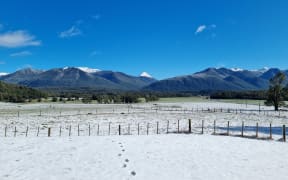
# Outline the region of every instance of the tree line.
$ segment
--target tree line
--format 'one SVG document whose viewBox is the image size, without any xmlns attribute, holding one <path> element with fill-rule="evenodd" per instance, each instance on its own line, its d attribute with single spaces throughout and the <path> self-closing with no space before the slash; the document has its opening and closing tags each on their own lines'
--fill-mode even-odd
<svg viewBox="0 0 288 180">
<path fill-rule="evenodd" d="M 194 92 L 143 92 L 135 91 L 131 92 L 119 91 L 111 91 L 104 90 L 96 91 L 92 91 L 88 89 L 65 91 L 42 91 L 22 86 L 14 85 L 5 83 L 0 81 L 0 101 L 9 102 L 19 103 L 26 102 L 30 102 L 36 99 L 39 103 L 44 98 L 52 97 L 51 102 L 55 102 L 59 101 L 63 102 L 70 101 L 78 101 L 80 100 L 84 103 L 91 103 L 92 101 L 96 101 L 101 104 L 124 103 L 138 103 L 142 100 L 145 102 L 157 101 L 162 97 L 185 97 L 199 95 L 210 95 L 210 99 L 245 99 L 266 100 L 265 104 L 269 106 L 274 106 L 275 110 L 278 111 L 280 107 L 285 105 L 285 101 L 288 101 L 288 85 L 285 84 L 286 80 L 285 73 L 280 72 L 270 79 L 270 84 L 268 90 L 256 91 L 222 91 L 212 92 L 208 91 Z"/>
<path fill-rule="evenodd" d="M 21 103 L 26 102 L 30 102 L 33 100 L 40 100 L 43 98 L 47 98 L 48 96 L 48 94 L 44 92 L 30 88 L 29 88 L 22 86 L 14 85 L 5 83 L 0 81 L 0 101 L 6 102 Z"/>
</svg>

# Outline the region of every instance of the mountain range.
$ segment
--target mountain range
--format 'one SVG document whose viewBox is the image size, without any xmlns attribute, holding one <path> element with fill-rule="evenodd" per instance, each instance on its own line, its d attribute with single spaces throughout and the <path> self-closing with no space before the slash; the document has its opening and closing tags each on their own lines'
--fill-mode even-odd
<svg viewBox="0 0 288 180">
<path fill-rule="evenodd" d="M 209 68 L 191 75 L 179 76 L 158 81 L 151 76 L 147 72 L 143 72 L 140 76 L 132 76 L 121 72 L 107 71 L 102 71 L 98 69 L 93 69 L 85 67 L 67 67 L 63 68 L 56 68 L 44 71 L 30 68 L 20 70 L 10 74 L 4 74 L 0 76 L 0 80 L 9 83 L 27 86 L 40 89 L 57 88 L 67 89 L 71 88 L 75 89 L 79 88 L 89 88 L 97 90 L 113 90 L 136 91 L 138 90 L 168 92 L 189 91 L 206 91 L 229 90 L 237 91 L 246 90 L 263 90 L 269 88 L 269 80 L 280 71 L 284 72 L 288 78 L 288 70 L 281 70 L 277 68 L 265 68 L 258 70 L 245 70 L 237 68 L 227 69 L 229 68 Z"/>
<path fill-rule="evenodd" d="M 15 84 L 22 85 L 30 87 L 43 89 L 54 88 L 70 89 L 71 88 L 75 89 L 80 88 L 87 88 L 101 90 L 138 90 L 156 81 L 156 80 L 151 77 L 143 76 L 144 75 L 137 77 L 128 75 L 120 72 L 106 71 L 101 71 L 101 70 L 79 67 L 67 67 L 63 68 L 56 68 L 45 71 L 37 70 L 30 68 L 23 69 L 7 75 L 1 76 L 0 79 L 5 82 Z"/>
</svg>

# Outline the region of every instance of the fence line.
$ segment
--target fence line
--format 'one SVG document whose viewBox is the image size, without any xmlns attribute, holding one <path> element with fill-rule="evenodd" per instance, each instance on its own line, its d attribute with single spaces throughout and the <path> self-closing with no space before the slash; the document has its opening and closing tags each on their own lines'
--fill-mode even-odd
<svg viewBox="0 0 288 180">
<path fill-rule="evenodd" d="M 177 122 L 168 120 L 165 124 L 165 121 L 153 123 L 150 122 L 133 124 L 129 123 L 115 123 L 109 122 L 107 127 L 105 124 L 87 124 L 79 124 L 75 127 L 70 124 L 63 127 L 62 124 L 58 127 L 50 127 L 42 126 L 32 127 L 26 126 L 26 129 L 21 131 L 21 128 L 14 126 L 15 127 L 5 125 L 2 129 L 3 129 L 3 137 L 13 137 L 23 136 L 27 137 L 32 136 L 45 136 L 49 137 L 54 136 L 66 136 L 63 134 L 68 132 L 68 136 L 72 136 L 75 131 L 77 136 L 88 136 L 95 135 L 93 136 L 128 135 L 140 135 L 163 134 L 174 133 L 179 134 L 183 133 L 188 134 L 206 134 L 232 136 L 251 138 L 273 140 L 273 135 L 280 137 L 280 141 L 286 142 L 286 125 L 276 127 L 272 127 L 271 123 L 267 126 L 260 126 L 257 121 L 254 126 L 245 125 L 245 123 L 243 120 L 241 126 L 232 126 L 231 122 L 227 120 L 227 126 L 217 126 L 217 122 L 215 119 L 212 126 L 208 124 L 206 125 L 204 120 L 201 121 L 201 126 L 197 125 L 193 126 L 191 119 L 180 121 L 178 118 Z M 261 132 L 262 136 L 259 135 Z M 253 136 L 253 132 L 255 133 Z"/>
</svg>

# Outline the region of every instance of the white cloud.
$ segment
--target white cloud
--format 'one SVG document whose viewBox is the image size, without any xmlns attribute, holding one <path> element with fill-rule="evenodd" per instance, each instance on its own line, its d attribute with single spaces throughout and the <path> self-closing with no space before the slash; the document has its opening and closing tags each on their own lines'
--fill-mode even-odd
<svg viewBox="0 0 288 180">
<path fill-rule="evenodd" d="M 198 26 L 195 32 L 195 36 L 196 35 L 203 32 L 207 30 L 207 31 L 211 31 L 217 27 L 215 24 L 210 24 L 212 25 L 202 25 Z M 211 36 L 212 38 L 216 37 L 216 34 L 214 33 L 213 32 Z"/>
<path fill-rule="evenodd" d="M 17 30 L 19 31 L 13 31 L 7 32 L 3 34 L 0 34 L 0 47 L 4 47 L 13 48 L 29 46 L 39 46 L 41 45 L 41 41 L 37 40 L 34 39 L 36 39 L 35 36 L 31 35 L 27 32 L 22 30 Z"/>
<path fill-rule="evenodd" d="M 204 31 L 207 27 L 206 25 L 201 25 L 196 29 L 195 33 L 196 35 Z"/>
<path fill-rule="evenodd" d="M 80 29 L 74 25 L 69 29 L 60 33 L 59 36 L 61 38 L 67 38 L 77 36 L 82 35 L 82 33 Z"/>
<path fill-rule="evenodd" d="M 22 52 L 18 52 L 10 54 L 11 57 L 18 57 L 29 56 L 33 54 L 29 51 L 20 51 Z"/>
</svg>

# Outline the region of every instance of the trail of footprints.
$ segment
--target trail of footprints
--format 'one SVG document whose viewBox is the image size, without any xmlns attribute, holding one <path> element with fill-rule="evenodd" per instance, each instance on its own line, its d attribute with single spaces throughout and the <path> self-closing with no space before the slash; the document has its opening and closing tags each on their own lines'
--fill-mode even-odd
<svg viewBox="0 0 288 180">
<path fill-rule="evenodd" d="M 120 146 L 121 151 L 118 155 L 118 157 L 123 157 L 123 153 L 125 152 L 125 149 L 122 143 L 120 142 L 118 142 L 119 148 Z M 127 168 L 129 161 L 130 160 L 126 158 L 124 161 L 124 164 L 123 162 L 122 168 Z M 132 176 L 136 176 L 136 172 L 135 171 L 131 171 L 130 173 Z M 114 142 L 113 140 L 112 142 Z"/>
</svg>

